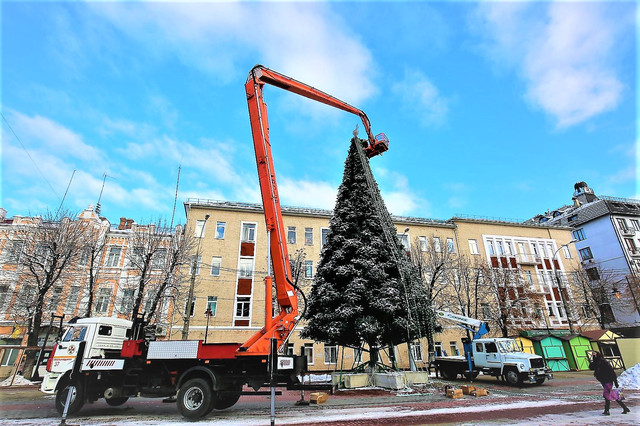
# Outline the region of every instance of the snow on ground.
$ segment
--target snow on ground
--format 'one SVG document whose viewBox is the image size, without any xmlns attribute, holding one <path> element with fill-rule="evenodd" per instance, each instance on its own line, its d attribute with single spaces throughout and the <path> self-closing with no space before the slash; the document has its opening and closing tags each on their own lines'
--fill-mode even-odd
<svg viewBox="0 0 640 426">
<path fill-rule="evenodd" d="M 618 382 L 621 388 L 626 389 L 633 389 L 640 390 L 640 362 L 634 366 L 624 371 L 618 378 Z"/>
<path fill-rule="evenodd" d="M 37 382 L 33 382 L 26 379 L 21 375 L 16 375 L 14 380 L 13 378 L 13 385 L 12 382 L 12 376 L 10 376 L 6 379 L 4 381 L 0 382 L 0 386 L 13 386 L 36 385 L 39 383 Z"/>
<path fill-rule="evenodd" d="M 488 404 L 481 406 L 438 408 L 426 410 L 412 410 L 405 408 L 381 407 L 371 407 L 336 409 L 327 410 L 319 408 L 316 413 L 308 412 L 281 411 L 276 413 L 276 424 L 281 425 L 307 423 L 315 423 L 319 424 L 335 421 L 355 421 L 364 422 L 370 420 L 414 417 L 469 412 L 478 412 L 523 409 L 534 407 L 563 405 L 570 402 L 557 399 L 551 399 L 544 401 L 527 401 L 505 404 Z M 553 414 L 523 419 L 518 423 L 512 423 L 518 420 L 510 420 L 508 424 L 516 424 L 521 426 L 559 424 L 566 425 L 574 425 L 597 424 L 602 423 L 603 418 L 600 410 L 580 410 L 564 414 Z M 229 426 L 251 426 L 266 425 L 270 423 L 268 414 L 247 416 L 231 413 L 227 414 L 221 412 L 206 418 L 206 423 Z M 69 419 L 69 423 L 79 423 L 86 426 L 102 425 L 106 422 L 111 426 L 127 426 L 133 423 L 139 423 L 140 419 L 136 417 L 124 417 L 112 418 L 96 417 L 92 418 L 82 417 L 74 417 Z M 3 420 L 3 424 L 31 426 L 40 425 L 58 425 L 60 420 L 48 419 L 31 419 Z M 619 415 L 616 410 L 612 410 L 612 416 L 606 419 L 617 425 L 637 425 L 638 417 L 633 413 L 629 415 Z M 190 426 L 194 423 L 181 420 L 172 421 L 159 417 L 145 417 L 144 424 L 155 426 L 161 425 L 184 426 Z M 497 423 L 502 422 L 487 420 L 484 424 Z M 464 424 L 479 424 L 478 422 Z M 592 403 L 585 400 L 585 404 Z"/>
</svg>

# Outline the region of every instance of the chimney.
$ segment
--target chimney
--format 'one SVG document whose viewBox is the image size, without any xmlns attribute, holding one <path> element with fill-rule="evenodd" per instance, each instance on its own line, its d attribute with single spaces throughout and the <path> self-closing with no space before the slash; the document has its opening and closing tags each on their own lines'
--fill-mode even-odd
<svg viewBox="0 0 640 426">
<path fill-rule="evenodd" d="M 133 219 L 126 219 L 126 228 L 124 229 L 131 229 L 132 225 L 134 221 Z"/>
<path fill-rule="evenodd" d="M 126 223 L 127 219 L 125 217 L 121 217 L 120 219 L 120 223 L 118 227 L 119 230 L 124 230 L 125 228 Z"/>
</svg>

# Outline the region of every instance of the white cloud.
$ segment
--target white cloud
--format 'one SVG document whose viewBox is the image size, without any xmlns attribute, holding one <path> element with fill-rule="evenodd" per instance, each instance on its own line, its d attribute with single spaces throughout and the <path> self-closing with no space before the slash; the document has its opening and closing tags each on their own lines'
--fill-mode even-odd
<svg viewBox="0 0 640 426">
<path fill-rule="evenodd" d="M 327 209 L 333 209 L 335 206 L 337 192 L 337 188 L 326 182 L 318 181 L 298 180 L 285 177 L 279 180 L 278 189 L 282 205 L 293 206 L 300 206 Z"/>
<path fill-rule="evenodd" d="M 376 89 L 371 80 L 374 68 L 371 54 L 350 31 L 347 23 L 331 11 L 330 5 L 313 3 L 154 3 L 141 3 L 92 4 L 95 13 L 105 18 L 116 28 L 142 43 L 160 58 L 169 53 L 225 82 L 249 70 L 238 69 L 238 64 L 250 58 L 257 58 L 265 65 L 333 94 L 351 103 L 360 103 L 375 93 Z"/>
<path fill-rule="evenodd" d="M 526 83 L 526 99 L 555 118 L 558 128 L 572 126 L 615 108 L 621 100 L 624 87 L 618 78 L 612 60 L 615 47 L 620 41 L 621 28 L 628 27 L 629 18 L 618 16 L 624 5 L 619 10 L 604 3 L 592 2 L 553 2 L 549 4 L 516 2 L 487 2 L 479 5 L 479 26 L 487 38 L 484 45 L 484 52 L 499 64 L 505 63 L 515 67 Z M 543 14 L 535 13 L 543 8 Z"/>
<path fill-rule="evenodd" d="M 444 122 L 449 108 L 449 100 L 439 94 L 437 87 L 432 83 L 428 77 L 421 72 L 416 70 L 405 71 L 404 80 L 392 84 L 392 92 L 399 97 L 403 105 L 403 107 L 419 117 L 422 124 L 426 126 L 433 125 L 439 125 Z"/>
<path fill-rule="evenodd" d="M 374 175 L 379 185 L 382 197 L 388 210 L 391 214 L 403 216 L 406 215 L 415 215 L 418 209 L 420 211 L 420 215 L 425 217 L 431 214 L 429 202 L 421 197 L 410 188 L 408 178 L 404 175 L 394 171 L 391 171 L 381 167 L 375 167 L 375 171 Z"/>
</svg>

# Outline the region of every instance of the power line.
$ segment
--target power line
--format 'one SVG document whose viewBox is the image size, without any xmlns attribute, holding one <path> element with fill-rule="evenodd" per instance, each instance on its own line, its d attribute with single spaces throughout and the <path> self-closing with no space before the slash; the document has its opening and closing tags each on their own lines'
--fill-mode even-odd
<svg viewBox="0 0 640 426">
<path fill-rule="evenodd" d="M 22 148 L 33 163 L 35 167 L 41 175 L 43 179 L 49 186 L 55 195 L 59 198 L 60 197 L 53 187 L 39 168 L 37 164 L 31 156 L 25 146 L 12 127 L 2 112 L 0 114 L 10 130 L 16 139 L 20 144 Z"/>
</svg>

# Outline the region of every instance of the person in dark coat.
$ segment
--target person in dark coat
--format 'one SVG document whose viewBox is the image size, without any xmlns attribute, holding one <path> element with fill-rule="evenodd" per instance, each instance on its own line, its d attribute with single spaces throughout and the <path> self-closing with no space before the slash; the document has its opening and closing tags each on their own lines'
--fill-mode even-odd
<svg viewBox="0 0 640 426">
<path fill-rule="evenodd" d="M 622 415 L 630 412 L 627 406 L 621 401 L 618 390 L 613 389 L 614 384 L 617 389 L 618 387 L 617 376 L 614 370 L 600 352 L 594 352 L 592 360 L 589 365 L 589 369 L 594 370 L 594 376 L 603 385 L 603 396 L 605 400 L 605 406 L 603 415 L 610 415 L 609 411 L 610 407 L 610 401 L 616 401 L 623 409 Z"/>
</svg>

